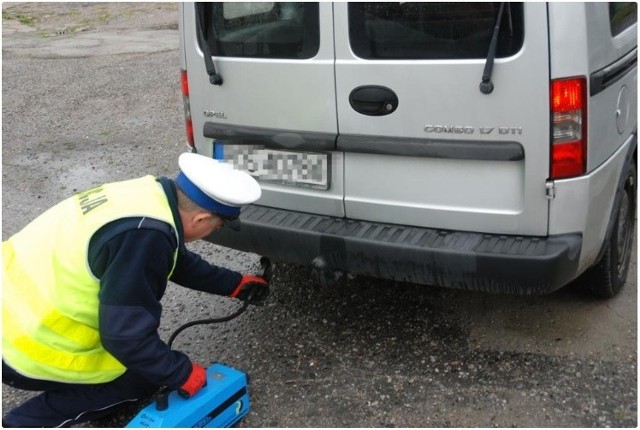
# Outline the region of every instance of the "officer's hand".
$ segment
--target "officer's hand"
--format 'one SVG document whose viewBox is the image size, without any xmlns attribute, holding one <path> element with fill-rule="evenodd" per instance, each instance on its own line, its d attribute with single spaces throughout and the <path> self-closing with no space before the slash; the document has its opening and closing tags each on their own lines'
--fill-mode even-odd
<svg viewBox="0 0 640 430">
<path fill-rule="evenodd" d="M 243 275 L 242 279 L 230 297 L 239 299 L 244 301 L 248 300 L 251 304 L 258 305 L 263 305 L 269 294 L 269 286 L 267 281 L 263 278 L 259 276 L 247 275 Z"/>
<path fill-rule="evenodd" d="M 195 363 L 192 363 L 192 369 L 190 374 L 186 381 L 182 384 L 178 390 L 178 394 L 185 399 L 193 396 L 202 388 L 207 385 L 206 376 L 206 370 L 202 367 Z"/>
</svg>

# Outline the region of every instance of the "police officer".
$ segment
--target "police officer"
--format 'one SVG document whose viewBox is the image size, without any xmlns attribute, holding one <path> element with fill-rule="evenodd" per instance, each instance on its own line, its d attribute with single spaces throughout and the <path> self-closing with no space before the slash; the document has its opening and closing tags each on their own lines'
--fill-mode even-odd
<svg viewBox="0 0 640 430">
<path fill-rule="evenodd" d="M 171 350 L 160 338 L 158 332 L 162 307 L 160 302 L 169 280 L 188 288 L 245 300 L 251 295 L 260 301 L 268 294 L 268 283 L 261 277 L 246 275 L 210 264 L 185 248 L 185 243 L 201 239 L 238 217 L 242 206 L 256 201 L 261 195 L 260 186 L 251 176 L 206 156 L 184 153 L 179 158 L 180 172 L 175 180 L 150 176 L 103 185 L 78 194 L 54 206 L 2 244 L 3 383 L 20 389 L 44 391 L 10 411 L 2 418 L 4 427 L 66 427 L 112 413 L 117 407 L 150 395 L 160 386 L 169 386 L 192 397 L 206 382 L 205 370 L 180 351 Z"/>
</svg>

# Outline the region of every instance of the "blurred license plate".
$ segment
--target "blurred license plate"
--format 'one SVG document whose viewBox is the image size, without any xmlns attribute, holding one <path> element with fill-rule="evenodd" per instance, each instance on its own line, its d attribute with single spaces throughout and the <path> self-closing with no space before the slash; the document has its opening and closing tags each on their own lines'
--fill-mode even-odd
<svg viewBox="0 0 640 430">
<path fill-rule="evenodd" d="M 266 149 L 262 146 L 250 145 L 227 145 L 216 142 L 214 149 L 215 158 L 231 163 L 234 167 L 246 171 L 257 179 L 268 182 L 326 190 L 329 186 L 329 155 L 322 153 L 303 152 Z"/>
</svg>

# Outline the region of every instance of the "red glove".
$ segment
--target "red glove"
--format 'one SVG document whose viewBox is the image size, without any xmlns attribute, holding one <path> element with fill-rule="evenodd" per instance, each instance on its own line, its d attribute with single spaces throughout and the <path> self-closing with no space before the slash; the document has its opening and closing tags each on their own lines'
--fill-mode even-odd
<svg viewBox="0 0 640 430">
<path fill-rule="evenodd" d="M 234 291 L 228 296 L 232 298 L 237 298 L 241 300 L 249 300 L 253 304 L 259 304 L 265 300 L 269 294 L 268 282 L 263 277 L 248 275 L 243 275 L 242 279 Z"/>
<path fill-rule="evenodd" d="M 186 381 L 182 384 L 178 390 L 179 395 L 184 398 L 189 398 L 193 396 L 202 388 L 207 385 L 206 376 L 206 370 L 202 367 L 195 363 L 192 363 L 192 369 L 190 374 Z"/>
</svg>

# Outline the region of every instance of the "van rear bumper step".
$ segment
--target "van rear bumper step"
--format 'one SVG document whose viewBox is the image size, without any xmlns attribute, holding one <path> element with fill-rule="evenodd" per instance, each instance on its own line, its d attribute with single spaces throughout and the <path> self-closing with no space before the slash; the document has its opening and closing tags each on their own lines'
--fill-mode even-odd
<svg viewBox="0 0 640 430">
<path fill-rule="evenodd" d="M 273 259 L 309 265 L 316 257 L 323 257 L 329 269 L 339 270 L 401 281 L 495 293 L 524 294 L 545 294 L 558 289 L 570 281 L 577 272 L 582 242 L 581 234 L 570 234 L 546 237 L 516 236 L 440 230 L 345 219 L 250 205 L 241 214 L 241 230 L 237 232 L 225 227 L 207 238 L 210 242 L 267 256 Z"/>
</svg>

